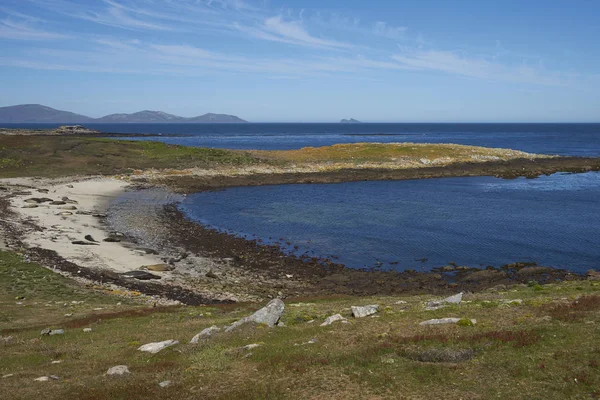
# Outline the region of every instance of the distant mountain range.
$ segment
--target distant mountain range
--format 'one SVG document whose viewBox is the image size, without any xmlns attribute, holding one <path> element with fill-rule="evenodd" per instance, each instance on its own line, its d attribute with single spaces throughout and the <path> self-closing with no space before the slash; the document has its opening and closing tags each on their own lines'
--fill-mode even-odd
<svg viewBox="0 0 600 400">
<path fill-rule="evenodd" d="M 342 123 L 360 123 L 362 122 L 355 119 L 351 118 L 349 119 L 343 119 L 339 122 Z"/>
<path fill-rule="evenodd" d="M 6 107 L 0 107 L 0 123 L 245 123 L 246 121 L 236 116 L 223 114 L 217 114 L 209 113 L 195 117 L 187 118 L 165 113 L 160 111 L 150 111 L 146 110 L 130 114 L 113 114 L 98 118 L 93 118 L 71 112 L 58 110 L 45 106 L 37 104 L 26 104 Z"/>
</svg>

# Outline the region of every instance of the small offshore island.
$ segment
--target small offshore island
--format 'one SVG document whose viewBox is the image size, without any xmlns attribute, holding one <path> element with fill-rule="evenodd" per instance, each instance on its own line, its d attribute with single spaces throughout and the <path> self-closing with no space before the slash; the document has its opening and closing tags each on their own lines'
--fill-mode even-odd
<svg viewBox="0 0 600 400">
<path fill-rule="evenodd" d="M 52 130 L 0 129 L 0 154 L 2 251 L 0 255 L 3 315 L 0 338 L 9 344 L 33 326 L 72 331 L 85 327 L 91 335 L 109 325 L 118 338 L 135 331 L 132 350 L 141 344 L 158 340 L 156 332 L 180 338 L 215 325 L 201 335 L 202 346 L 210 346 L 208 337 L 222 325 L 241 318 L 271 299 L 282 299 L 291 306 L 276 317 L 291 342 L 277 344 L 269 342 L 269 329 L 244 330 L 254 342 L 291 357 L 283 369 L 321 370 L 325 375 L 339 372 L 336 359 L 351 348 L 350 357 L 369 359 L 367 368 L 394 363 L 397 357 L 425 363 L 428 373 L 439 373 L 445 364 L 458 365 L 484 351 L 498 357 L 518 357 L 522 348 L 553 341 L 537 329 L 542 323 L 546 332 L 559 333 L 569 329 L 575 342 L 593 336 L 594 325 L 579 323 L 599 318 L 598 271 L 582 275 L 517 260 L 500 268 L 475 269 L 451 263 L 431 271 L 387 271 L 350 269 L 331 260 L 285 254 L 277 245 L 268 245 L 215 230 L 187 219 L 175 206 L 185 194 L 237 186 L 300 183 L 326 183 L 371 180 L 394 180 L 468 176 L 531 177 L 554 173 L 600 171 L 600 158 L 564 157 L 526 153 L 520 151 L 451 144 L 361 143 L 276 151 L 254 150 L 247 151 L 186 147 L 147 141 L 125 141 L 79 126 Z M 162 379 L 187 368 L 201 369 L 213 384 L 222 369 L 211 367 L 208 359 L 198 364 L 186 358 L 144 374 L 148 380 Z M 237 345 L 237 353 L 220 353 L 217 357 L 234 374 L 242 374 L 248 353 L 234 334 L 224 333 L 215 339 L 224 346 Z M 273 386 L 220 388 L 214 398 L 266 397 Z M 119 383 L 106 384 L 88 368 L 86 392 L 91 396 L 107 390 L 118 397 L 126 389 Z M 294 350 L 332 340 L 327 355 L 300 355 Z M 431 335 L 425 319 L 460 326 L 465 334 L 446 329 Z M 350 306 L 369 304 L 352 310 L 353 323 L 332 325 L 337 339 L 318 334 L 335 320 L 348 322 Z M 100 356 L 103 367 L 117 350 L 112 349 Z M 75 341 L 87 352 L 93 351 L 83 336 Z M 54 394 L 81 394 L 73 387 L 67 390 L 56 388 Z M 385 330 L 392 323 L 404 332 L 401 336 Z M 31 316 L 24 320 L 17 319 L 25 305 Z M 363 324 L 358 318 L 368 315 L 381 317 Z M 495 347 L 483 351 L 479 344 L 489 342 Z M 374 341 L 372 346 L 359 345 L 362 340 Z M 360 391 L 368 397 L 373 393 L 367 388 Z M 443 346 L 449 340 L 460 348 Z M 541 349 L 534 357 L 545 360 Z M 168 328 L 184 321 L 174 332 Z M 283 307 L 273 300 L 268 307 Z M 71 373 L 65 364 L 62 374 Z M 362 374 L 364 367 L 352 366 Z M 142 391 L 151 395 L 147 384 Z"/>
</svg>

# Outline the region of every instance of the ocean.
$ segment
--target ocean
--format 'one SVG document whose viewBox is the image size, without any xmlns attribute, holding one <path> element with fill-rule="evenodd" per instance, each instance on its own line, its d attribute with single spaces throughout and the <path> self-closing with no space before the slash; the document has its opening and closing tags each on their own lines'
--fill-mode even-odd
<svg viewBox="0 0 600 400">
<path fill-rule="evenodd" d="M 474 177 L 400 181 L 356 182 L 336 184 L 311 184 L 232 188 L 187 196 L 179 207 L 191 218 L 222 230 L 271 243 L 280 242 L 284 250 L 337 259 L 351 268 L 373 267 L 401 270 L 429 270 L 452 262 L 473 267 L 497 266 L 518 261 L 536 262 L 542 265 L 565 268 L 578 272 L 600 267 L 600 172 L 581 174 L 556 174 L 533 179 L 504 180 L 491 177 Z M 99 125 L 89 124 L 90 128 L 117 133 L 154 133 L 162 136 L 146 138 L 130 137 L 134 140 L 156 140 L 181 145 L 239 149 L 291 149 L 360 142 L 410 142 L 451 143 L 516 149 L 535 153 L 600 157 L 600 124 L 213 124 L 109 124 Z"/>
<path fill-rule="evenodd" d="M 86 127 L 106 132 L 126 134 L 137 133 L 161 134 L 163 137 L 130 138 L 134 140 L 159 140 L 167 143 L 193 146 L 238 149 L 286 150 L 311 146 L 316 147 L 342 143 L 371 142 L 385 142 L 452 143 L 478 146 L 510 148 L 523 151 L 562 155 L 587 156 L 600 156 L 600 124 L 428 124 L 396 124 L 386 123 L 376 124 L 364 123 L 360 124 L 290 123 L 249 123 L 247 124 L 86 124 Z M 38 128 L 57 128 L 58 124 L 4 124 L 9 127 Z"/>
</svg>

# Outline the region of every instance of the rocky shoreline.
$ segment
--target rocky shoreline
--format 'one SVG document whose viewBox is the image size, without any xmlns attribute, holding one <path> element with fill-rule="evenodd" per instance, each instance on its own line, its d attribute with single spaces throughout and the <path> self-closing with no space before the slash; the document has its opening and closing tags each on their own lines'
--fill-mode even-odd
<svg viewBox="0 0 600 400">
<path fill-rule="evenodd" d="M 473 292 L 495 287 L 500 290 L 514 284 L 525 284 L 534 281 L 540 284 L 586 278 L 571 272 L 525 263 L 516 263 L 498 268 L 476 269 L 451 264 L 428 272 L 410 270 L 404 272 L 350 269 L 332 260 L 285 253 L 280 247 L 239 237 L 204 226 L 188 219 L 177 207 L 178 195 L 153 185 L 143 185 L 120 182 L 116 184 L 113 178 L 85 178 L 71 183 L 44 180 L 4 187 L 5 194 L 0 203 L 1 223 L 6 241 L 23 252 L 31 260 L 97 284 L 123 288 L 145 294 L 151 301 L 165 299 L 193 305 L 201 304 L 258 301 L 270 298 L 302 298 L 320 296 L 423 294 L 448 294 L 458 291 Z M 30 205 L 38 192 L 53 198 L 68 193 L 78 205 L 77 215 L 47 203 Z M 109 238 L 117 229 L 120 237 L 113 243 L 100 242 L 95 245 L 86 242 L 88 236 Z M 110 196 L 111 208 L 103 197 L 112 184 L 119 193 Z M 591 166 L 584 162 L 574 167 L 586 170 Z M 197 186 L 186 186 L 184 191 L 198 190 Z M 54 218 L 60 218 L 62 228 L 58 228 Z M 230 183 L 240 183 L 240 177 L 235 177 Z M 545 167 L 556 168 L 563 164 L 553 164 Z"/>
<path fill-rule="evenodd" d="M 264 171 L 254 169 L 229 171 L 216 170 L 209 174 L 204 171 L 172 171 L 165 173 L 158 171 L 141 172 L 131 177 L 133 182 L 154 186 L 163 186 L 178 193 L 189 193 L 239 186 L 252 186 L 286 184 L 334 183 L 360 181 L 426 179 L 451 177 L 492 176 L 505 179 L 514 179 L 519 177 L 534 178 L 559 172 L 570 173 L 578 173 L 600 171 L 600 158 L 572 157 L 550 157 L 533 159 L 521 158 L 504 161 L 496 161 L 457 163 L 441 166 L 426 166 L 406 168 L 367 168 L 327 170 L 288 170 L 272 168 Z"/>
</svg>

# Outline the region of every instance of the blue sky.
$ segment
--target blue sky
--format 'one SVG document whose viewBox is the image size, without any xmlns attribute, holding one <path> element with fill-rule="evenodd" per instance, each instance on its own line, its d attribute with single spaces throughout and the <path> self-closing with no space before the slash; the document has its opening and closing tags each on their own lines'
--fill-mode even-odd
<svg viewBox="0 0 600 400">
<path fill-rule="evenodd" d="M 252 121 L 331 122 L 350 117 L 371 122 L 547 122 L 600 122 L 600 1 L 591 1 L 393 0 L 269 1 L 229 0 L 0 0 L 0 106 L 35 102 L 96 117 L 111 113 L 159 110 L 188 117 L 209 112 L 230 113 Z"/>
</svg>

